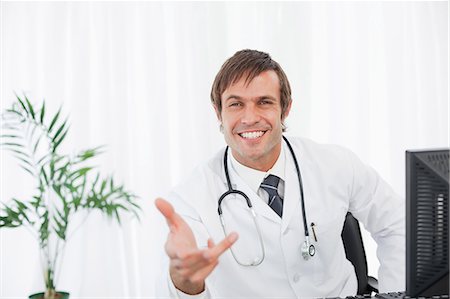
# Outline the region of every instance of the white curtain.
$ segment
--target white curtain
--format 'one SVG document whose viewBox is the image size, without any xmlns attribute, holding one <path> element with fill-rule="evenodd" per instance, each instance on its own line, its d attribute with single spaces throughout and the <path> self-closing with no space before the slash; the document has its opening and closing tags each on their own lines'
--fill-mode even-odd
<svg viewBox="0 0 450 299">
<path fill-rule="evenodd" d="M 154 296 L 154 282 L 159 273 L 159 259 L 165 237 L 165 224 L 152 205 L 154 199 L 165 194 L 197 165 L 211 156 L 224 145 L 209 98 L 211 84 L 221 64 L 237 50 L 249 48 L 267 51 L 284 67 L 293 88 L 293 108 L 287 122 L 289 135 L 304 136 L 320 142 L 341 144 L 355 151 L 362 160 L 373 167 L 404 197 L 404 151 L 408 149 L 449 147 L 448 56 L 448 3 L 441 2 L 139 2 L 1 2 L 1 109 L 9 108 L 15 96 L 26 94 L 35 104 L 44 99 L 54 113 L 62 103 L 64 113 L 70 116 L 71 129 L 63 148 L 68 153 L 103 144 L 108 151 L 97 161 L 103 173 L 111 173 L 139 196 L 143 212 L 141 222 L 129 221 L 120 226 L 109 222 L 101 215 L 93 214 L 68 242 L 57 289 L 70 291 L 72 298 L 150 298 Z M 0 229 L 0 298 L 22 298 L 43 289 L 36 242 L 26 229 Z M 12 197 L 26 198 L 33 194 L 34 181 L 21 170 L 7 152 L 1 150 L 1 202 L 8 202 Z M 376 276 L 377 265 L 374 243 L 365 235 L 370 273 Z"/>
</svg>

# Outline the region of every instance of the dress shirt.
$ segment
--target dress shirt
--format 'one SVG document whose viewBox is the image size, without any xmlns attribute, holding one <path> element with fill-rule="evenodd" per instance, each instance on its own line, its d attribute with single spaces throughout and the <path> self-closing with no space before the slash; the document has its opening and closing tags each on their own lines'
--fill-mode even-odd
<svg viewBox="0 0 450 299">
<path fill-rule="evenodd" d="M 263 190 L 260 186 L 264 179 L 271 174 L 276 176 L 280 178 L 280 182 L 278 186 L 278 193 L 282 199 L 284 197 L 285 175 L 286 152 L 285 144 L 283 141 L 281 150 L 278 158 L 273 167 L 266 172 L 260 171 L 246 166 L 237 161 L 232 154 L 230 155 L 231 161 L 231 166 L 242 179 L 250 188 L 253 191 L 264 201 L 268 204 L 269 196 L 267 192 Z"/>
</svg>

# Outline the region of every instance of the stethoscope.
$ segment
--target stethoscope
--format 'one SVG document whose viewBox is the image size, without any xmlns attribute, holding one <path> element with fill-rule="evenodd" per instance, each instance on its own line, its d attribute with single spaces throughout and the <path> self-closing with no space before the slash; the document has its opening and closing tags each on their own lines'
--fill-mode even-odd
<svg viewBox="0 0 450 299">
<path fill-rule="evenodd" d="M 233 257 L 238 264 L 242 266 L 257 266 L 261 264 L 265 257 L 265 252 L 263 240 L 260 228 L 258 224 L 257 215 L 254 210 L 251 201 L 247 195 L 242 191 L 233 189 L 229 175 L 227 159 L 228 155 L 228 146 L 227 146 L 224 153 L 224 167 L 228 190 L 219 197 L 218 204 L 218 212 L 220 219 L 222 228 L 225 235 L 229 235 L 228 234 L 223 216 L 221 205 L 223 200 L 228 196 L 234 194 L 239 195 L 244 198 L 252 216 L 257 232 L 261 250 L 261 255 L 248 263 L 243 262 L 238 259 L 232 247 L 230 249 Z M 315 255 L 315 247 L 310 241 L 305 209 L 302 179 L 300 169 L 294 152 L 291 145 L 285 136 L 282 136 L 288 147 L 293 158 L 297 173 L 300 191 L 300 197 L 302 209 L 303 223 L 304 227 L 305 239 L 301 247 L 301 253 L 304 259 L 307 260 Z"/>
</svg>

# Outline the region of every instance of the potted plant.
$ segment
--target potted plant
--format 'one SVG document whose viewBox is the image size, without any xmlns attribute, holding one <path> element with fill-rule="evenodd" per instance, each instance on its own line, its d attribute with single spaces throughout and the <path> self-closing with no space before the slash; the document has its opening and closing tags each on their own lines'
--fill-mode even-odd
<svg viewBox="0 0 450 299">
<path fill-rule="evenodd" d="M 68 293 L 56 291 L 55 276 L 60 265 L 60 261 L 68 236 L 70 222 L 76 212 L 84 211 L 88 215 L 90 211 L 97 210 L 120 223 L 122 213 L 130 213 L 137 218 L 140 208 L 136 201 L 136 196 L 125 190 L 124 186 L 115 183 L 112 176 L 103 178 L 89 162 L 101 153 L 100 147 L 85 150 L 73 155 L 62 154 L 58 151 L 69 130 L 67 119 L 61 118 L 61 108 L 49 118 L 44 101 L 37 110 L 26 97 L 22 98 L 16 95 L 17 99 L 13 104 L 11 109 L 5 110 L 2 114 L 2 135 L 0 135 L 0 146 L 9 151 L 16 157 L 21 168 L 36 180 L 36 186 L 35 195 L 25 200 L 13 198 L 10 202 L 0 207 L 0 228 L 14 228 L 24 226 L 30 227 L 39 244 L 44 274 L 45 292 L 32 295 L 28 298 L 44 298 L 48 299 L 61 298 L 68 298 Z"/>
</svg>

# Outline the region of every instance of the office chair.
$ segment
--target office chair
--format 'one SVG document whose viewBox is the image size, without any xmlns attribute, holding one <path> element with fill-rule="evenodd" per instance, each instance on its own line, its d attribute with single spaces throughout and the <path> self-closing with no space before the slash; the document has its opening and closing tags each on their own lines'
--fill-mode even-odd
<svg viewBox="0 0 450 299">
<path fill-rule="evenodd" d="M 359 224 L 357 219 L 354 218 L 351 213 L 347 213 L 342 233 L 341 235 L 343 242 L 347 258 L 354 266 L 358 282 L 358 286 L 357 295 L 371 294 L 373 292 L 378 293 L 378 283 L 377 279 L 370 276 L 368 276 L 367 264 L 365 252 Z"/>
</svg>

